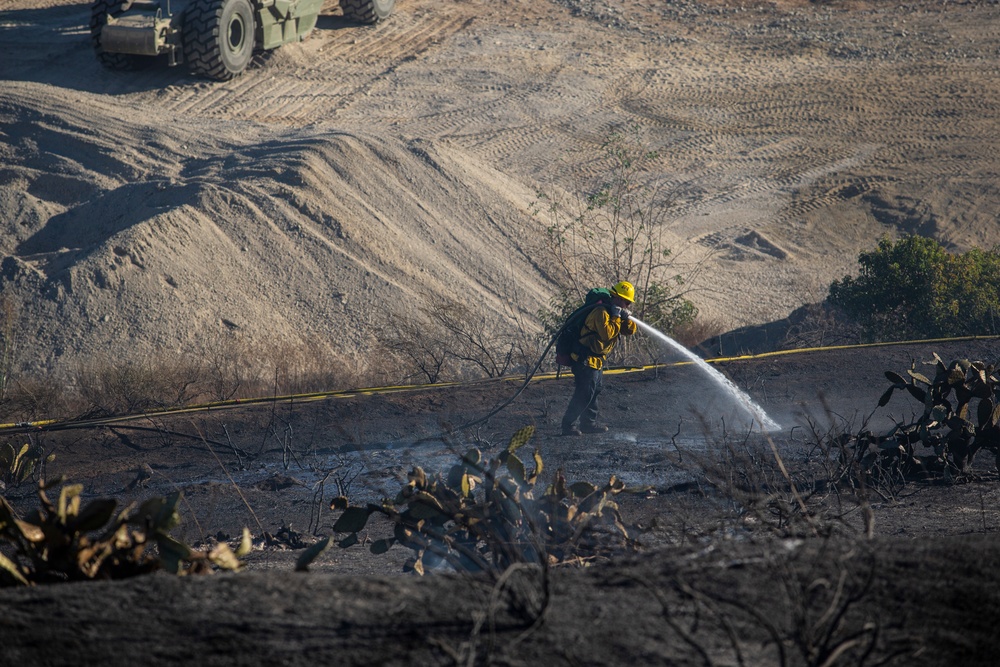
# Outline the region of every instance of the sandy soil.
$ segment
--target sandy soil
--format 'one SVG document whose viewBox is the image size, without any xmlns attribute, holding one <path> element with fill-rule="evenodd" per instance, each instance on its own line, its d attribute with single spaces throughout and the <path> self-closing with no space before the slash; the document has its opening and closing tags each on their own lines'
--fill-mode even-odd
<svg viewBox="0 0 1000 667">
<path fill-rule="evenodd" d="M 311 39 L 258 58 L 250 72 L 229 83 L 209 83 L 162 64 L 141 72 L 107 72 L 92 57 L 86 3 L 61 0 L 0 0 L 0 290 L 23 304 L 24 367 L 64 370 L 94 355 L 192 354 L 235 331 L 250 339 L 333 346 L 345 329 L 358 338 L 335 351 L 364 365 L 383 324 L 441 294 L 459 295 L 478 309 L 534 316 L 554 290 L 536 258 L 540 226 L 529 214 L 539 188 L 578 193 L 604 171 L 598 147 L 613 127 L 632 122 L 661 154 L 659 178 L 674 199 L 667 233 L 685 263 L 704 265 L 694 295 L 703 312 L 730 327 L 768 322 L 819 298 L 881 234 L 920 231 L 959 249 L 997 244 L 998 2 L 632 1 L 459 2 L 402 0 L 393 19 L 373 28 L 348 25 L 330 5 Z M 289 572 L 298 550 L 258 547 L 243 574 L 51 586 L 0 593 L 1 664 L 315 664 L 818 664 L 889 660 L 901 664 L 994 664 L 1000 615 L 994 535 L 999 527 L 997 474 L 984 461 L 971 482 L 912 486 L 893 497 L 873 497 L 874 540 L 866 540 L 858 499 L 827 492 L 812 499 L 830 539 L 793 525 L 776 529 L 766 507 L 689 484 L 723 463 L 726 441 L 751 458 L 728 462 L 728 471 L 764 465 L 757 442 L 743 443 L 745 416 L 690 367 L 609 377 L 604 410 L 614 429 L 608 436 L 578 440 L 555 435 L 570 388 L 564 380 L 539 382 L 481 428 L 415 446 L 414 441 L 486 413 L 512 390 L 498 385 L 252 408 L 131 423 L 155 432 L 125 428 L 36 434 L 56 459 L 48 471 L 85 483 L 88 494 L 128 501 L 181 489 L 186 499 L 180 537 L 193 542 L 251 531 L 310 539 L 329 532 L 334 516 L 324 507 L 339 480 L 358 501 L 394 492 L 413 464 L 432 468 L 471 443 L 492 451 L 528 422 L 548 467 L 593 482 L 617 472 L 631 486 L 620 505 L 642 551 L 590 569 L 555 569 L 544 623 L 531 626 L 541 584 L 528 573 L 497 588 L 473 577 L 399 577 L 404 552 L 376 559 L 363 548 L 327 551 L 306 576 Z M 883 369 L 902 370 L 931 356 L 996 359 L 996 343 L 823 353 L 726 365 L 723 370 L 783 425 L 775 440 L 796 474 L 809 474 L 820 458 L 809 428 L 851 430 L 865 422 L 884 386 Z M 879 429 L 910 416 L 916 407 L 897 401 L 870 416 Z M 31 490 L 21 485 L 4 493 L 21 510 L 33 505 Z"/>
<path fill-rule="evenodd" d="M 0 288 L 25 304 L 23 365 L 66 368 L 100 350 L 121 355 L 196 353 L 233 330 L 253 340 L 328 346 L 345 325 L 358 334 L 350 349 L 335 352 L 364 359 L 382 325 L 442 294 L 495 312 L 519 311 L 530 323 L 554 291 L 536 254 L 541 227 L 528 213 L 539 189 L 579 193 L 604 172 L 599 145 L 616 126 L 635 124 L 650 147 L 661 150 L 658 179 L 672 200 L 667 239 L 682 273 L 705 260 L 693 297 L 706 315 L 728 329 L 782 318 L 804 303 L 816 301 L 882 233 L 922 232 L 960 249 L 1000 242 L 996 169 L 998 109 L 996 2 L 724 2 L 478 1 L 402 0 L 392 20 L 374 28 L 346 24 L 329 5 L 311 39 L 262 56 L 246 75 L 220 85 L 162 65 L 139 72 L 107 72 L 92 57 L 87 3 L 52 0 L 1 0 L 0 7 L 0 225 Z"/>
</svg>

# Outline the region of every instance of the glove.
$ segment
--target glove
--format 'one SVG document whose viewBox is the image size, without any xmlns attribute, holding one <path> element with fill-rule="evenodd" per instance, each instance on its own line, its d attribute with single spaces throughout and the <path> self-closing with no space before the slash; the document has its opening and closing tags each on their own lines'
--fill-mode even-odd
<svg viewBox="0 0 1000 667">
<path fill-rule="evenodd" d="M 612 305 L 608 309 L 609 317 L 613 319 L 622 317 L 623 311 L 624 310 L 620 307 Z"/>
<path fill-rule="evenodd" d="M 623 308 L 620 309 L 621 313 L 621 316 L 623 323 L 628 320 L 631 316 L 631 312 L 627 309 Z"/>
</svg>

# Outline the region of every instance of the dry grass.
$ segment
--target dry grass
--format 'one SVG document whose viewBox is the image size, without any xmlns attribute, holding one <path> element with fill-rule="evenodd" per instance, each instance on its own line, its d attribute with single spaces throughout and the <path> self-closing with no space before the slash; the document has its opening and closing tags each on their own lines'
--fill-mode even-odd
<svg viewBox="0 0 1000 667">
<path fill-rule="evenodd" d="M 695 349 L 703 342 L 722 334 L 731 329 L 721 319 L 712 317 L 699 316 L 691 322 L 678 326 L 673 333 L 673 338 L 689 349 Z"/>
<path fill-rule="evenodd" d="M 117 358 L 108 354 L 96 356 L 77 367 L 70 377 L 8 375 L 6 392 L 0 400 L 0 421 L 30 421 L 58 416 L 128 414 L 191 404 L 421 382 L 468 380 L 524 372 L 533 367 L 546 342 L 521 328 L 500 330 L 500 323 L 468 317 L 451 318 L 446 325 L 432 318 L 419 327 L 414 323 L 400 323 L 387 336 L 383 353 L 363 357 L 350 353 L 332 354 L 319 344 L 293 344 L 283 341 L 252 341 L 237 335 L 224 335 L 208 342 L 200 355 L 165 355 L 143 358 Z M 699 318 L 676 333 L 680 343 L 691 347 L 722 330 L 718 321 Z M 639 348 L 626 344 L 616 354 L 615 363 L 630 363 L 634 354 L 654 358 L 638 341 Z M 431 349 L 440 354 L 429 362 Z M 437 315 L 453 312 L 440 309 Z"/>
<path fill-rule="evenodd" d="M 398 383 L 407 373 L 397 359 L 386 355 L 365 359 L 352 355 L 332 355 L 313 345 L 295 346 L 287 343 L 253 344 L 238 338 L 217 341 L 201 356 L 162 356 L 128 359 L 100 355 L 77 367 L 70 377 L 13 375 L 0 406 L 0 421 L 17 422 L 82 415 L 130 414 L 179 406 L 220 401 L 338 390 Z"/>
</svg>

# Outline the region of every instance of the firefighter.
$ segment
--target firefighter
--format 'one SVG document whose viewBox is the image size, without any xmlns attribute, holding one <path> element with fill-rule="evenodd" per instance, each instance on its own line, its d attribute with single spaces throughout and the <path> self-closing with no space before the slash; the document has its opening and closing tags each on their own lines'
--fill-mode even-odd
<svg viewBox="0 0 1000 667">
<path fill-rule="evenodd" d="M 598 398 L 603 386 L 603 367 L 608 355 L 614 347 L 619 335 L 632 336 L 637 332 L 636 324 L 631 320 L 628 308 L 635 302 L 635 287 L 627 281 L 622 281 L 610 288 L 612 302 L 594 307 L 588 315 L 581 329 L 576 350 L 571 354 L 572 362 L 571 368 L 574 376 L 574 392 L 562 421 L 562 434 L 576 436 L 586 433 L 600 433 L 608 431 L 608 427 L 598 423 Z"/>
</svg>

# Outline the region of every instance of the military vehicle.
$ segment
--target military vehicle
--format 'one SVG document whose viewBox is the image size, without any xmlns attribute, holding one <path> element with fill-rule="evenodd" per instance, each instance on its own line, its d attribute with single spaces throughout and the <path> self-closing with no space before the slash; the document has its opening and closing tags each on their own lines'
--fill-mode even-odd
<svg viewBox="0 0 1000 667">
<path fill-rule="evenodd" d="M 91 36 L 98 60 L 111 69 L 139 69 L 151 63 L 154 57 L 165 55 L 170 66 L 185 62 L 192 73 L 221 81 L 228 80 L 243 72 L 250 63 L 255 50 L 268 50 L 307 37 L 315 26 L 325 0 L 94 0 L 91 6 Z M 345 17 L 363 23 L 372 24 L 390 16 L 396 0 L 341 0 L 341 7 Z"/>
</svg>

